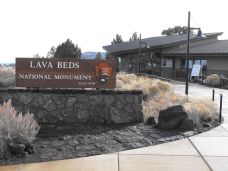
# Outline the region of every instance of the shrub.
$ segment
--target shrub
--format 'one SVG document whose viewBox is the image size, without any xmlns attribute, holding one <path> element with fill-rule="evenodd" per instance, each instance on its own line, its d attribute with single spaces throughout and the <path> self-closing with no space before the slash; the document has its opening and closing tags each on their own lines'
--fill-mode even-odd
<svg viewBox="0 0 228 171">
<path fill-rule="evenodd" d="M 145 77 L 139 76 L 137 76 L 133 74 L 127 74 L 119 73 L 121 74 L 117 74 L 117 81 L 116 88 L 128 90 L 142 90 L 144 95 L 155 96 L 159 95 L 159 94 L 164 92 L 168 92 L 172 90 L 172 85 L 166 82 L 161 81 L 157 79 L 153 79 Z"/>
<path fill-rule="evenodd" d="M 125 84 L 130 84 L 132 79 L 133 80 L 134 80 L 138 77 L 136 75 L 132 74 L 118 73 L 116 77 L 118 81 L 119 80 L 120 80 Z"/>
<path fill-rule="evenodd" d="M 175 105 L 183 105 L 190 119 L 191 119 L 196 123 L 194 124 L 200 125 L 202 121 L 210 119 L 216 119 L 217 115 L 216 115 L 218 110 L 216 104 L 210 100 L 206 99 L 190 99 L 188 103 L 185 96 L 177 95 L 179 94 L 174 93 L 173 88 L 171 84 L 167 82 L 161 81 L 157 79 L 153 79 L 145 77 L 141 77 L 131 74 L 117 74 L 117 87 L 121 89 L 132 90 L 138 89 L 143 91 L 144 98 L 143 103 L 143 111 L 145 121 L 148 117 L 152 116 L 156 119 L 159 115 L 159 111 Z M 215 77 L 219 77 L 215 75 L 212 75 L 213 79 Z"/>
<path fill-rule="evenodd" d="M 8 102 L 4 102 L 3 105 L 0 105 L 0 134 L 1 132 L 0 139 L 0 154 L 7 153 L 7 143 L 11 142 L 16 139 L 21 139 L 25 142 L 32 142 L 37 134 L 40 128 L 38 124 L 34 119 L 33 114 L 32 114 L 28 112 L 25 114 L 19 113 L 13 108 L 11 104 L 11 100 L 8 100 Z"/>
<path fill-rule="evenodd" d="M 15 85 L 15 69 L 12 67 L 1 67 L 0 65 L 0 87 L 11 87 Z"/>
<path fill-rule="evenodd" d="M 216 74 L 212 74 L 214 75 L 207 76 L 205 80 L 205 84 L 210 86 L 217 87 L 220 85 L 220 77 Z"/>
<path fill-rule="evenodd" d="M 181 104 L 184 104 L 186 102 L 186 98 L 177 94 L 176 94 L 173 92 L 165 92 L 167 93 L 162 93 L 158 96 L 155 97 L 151 97 L 145 101 L 143 101 L 143 110 L 145 121 L 148 117 L 152 116 L 156 118 L 159 116 L 159 111 L 167 108 L 173 106 Z"/>
<path fill-rule="evenodd" d="M 218 108 L 215 102 L 211 101 L 211 99 L 197 99 L 193 98 L 188 100 L 190 101 L 184 104 L 184 106 L 185 110 L 188 115 L 189 118 L 193 120 L 196 125 L 199 125 L 203 122 L 201 121 L 212 120 L 216 120 L 218 117 Z"/>
<path fill-rule="evenodd" d="M 171 91 L 172 88 L 171 84 L 168 83 L 163 81 L 159 81 L 157 84 L 160 90 L 160 91 L 164 92 L 168 92 Z"/>
<path fill-rule="evenodd" d="M 116 82 L 116 88 L 120 88 L 119 89 L 123 87 L 124 84 L 122 80 L 117 79 Z"/>
</svg>

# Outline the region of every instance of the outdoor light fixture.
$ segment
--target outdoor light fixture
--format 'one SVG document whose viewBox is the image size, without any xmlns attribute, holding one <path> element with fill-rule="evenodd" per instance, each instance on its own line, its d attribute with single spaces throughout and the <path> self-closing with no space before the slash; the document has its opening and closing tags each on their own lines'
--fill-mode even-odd
<svg viewBox="0 0 228 171">
<path fill-rule="evenodd" d="M 198 31 L 197 36 L 194 38 L 204 38 L 206 37 L 202 35 L 202 32 L 200 28 L 191 28 L 190 25 L 190 10 L 188 13 L 188 20 L 187 35 L 187 45 L 186 60 L 186 82 L 185 89 L 185 93 L 188 97 L 188 86 L 189 76 L 188 72 L 189 68 L 189 52 L 190 36 L 190 30 L 192 30 L 197 29 Z"/>
</svg>

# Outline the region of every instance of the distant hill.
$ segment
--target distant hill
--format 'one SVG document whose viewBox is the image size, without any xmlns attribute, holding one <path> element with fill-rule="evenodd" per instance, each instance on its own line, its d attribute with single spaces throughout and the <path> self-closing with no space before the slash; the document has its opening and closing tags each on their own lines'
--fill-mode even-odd
<svg viewBox="0 0 228 171">
<path fill-rule="evenodd" d="M 82 59 L 95 59 L 97 52 L 89 51 L 87 52 L 83 52 L 82 55 Z M 105 59 L 106 52 L 100 52 L 101 54 L 102 59 Z"/>
</svg>

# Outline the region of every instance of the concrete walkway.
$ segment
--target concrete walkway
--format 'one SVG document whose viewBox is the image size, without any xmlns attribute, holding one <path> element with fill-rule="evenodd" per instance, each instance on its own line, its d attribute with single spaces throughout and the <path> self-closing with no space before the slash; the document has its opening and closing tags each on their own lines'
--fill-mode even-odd
<svg viewBox="0 0 228 171">
<path fill-rule="evenodd" d="M 228 171 L 228 90 L 215 89 L 216 95 L 216 101 L 219 102 L 219 94 L 223 93 L 223 111 L 224 123 L 220 126 L 210 131 L 188 138 L 168 143 L 143 148 L 105 155 L 101 155 L 89 157 L 66 160 L 48 162 L 29 164 L 21 164 L 17 165 L 0 167 L 0 171 L 208 171 L 212 170 L 217 171 Z M 212 98 L 212 88 L 208 88 L 200 85 L 189 85 L 189 95 L 197 97 L 205 97 Z M 184 84 L 175 84 L 175 91 L 184 94 Z"/>
</svg>

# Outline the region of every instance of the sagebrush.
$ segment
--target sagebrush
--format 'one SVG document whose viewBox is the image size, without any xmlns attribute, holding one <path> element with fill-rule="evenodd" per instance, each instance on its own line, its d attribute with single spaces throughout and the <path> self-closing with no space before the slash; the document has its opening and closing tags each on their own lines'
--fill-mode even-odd
<svg viewBox="0 0 228 171">
<path fill-rule="evenodd" d="M 189 118 L 193 120 L 196 125 L 198 125 L 203 121 L 208 120 L 212 120 L 218 118 L 218 107 L 211 99 L 199 98 L 190 98 L 189 101 L 184 104 L 184 107 Z"/>
<path fill-rule="evenodd" d="M 151 116 L 155 117 L 156 119 L 159 115 L 159 111 L 175 105 L 182 105 L 187 101 L 185 97 L 179 95 L 174 93 L 175 92 L 168 92 L 166 93 L 161 93 L 159 96 L 151 97 L 147 100 L 143 101 L 143 111 L 145 119 L 146 119 Z"/>
<path fill-rule="evenodd" d="M 26 142 L 32 142 L 35 138 L 40 128 L 37 122 L 34 118 L 33 114 L 28 112 L 24 114 L 20 113 L 19 114 L 11 104 L 11 100 L 7 100 L 9 101 L 3 103 L 3 105 L 0 105 L 0 154 L 4 154 L 3 155 L 7 153 L 7 143 L 12 141 L 18 138 L 22 139 Z"/>
<path fill-rule="evenodd" d="M 11 87 L 15 86 L 15 68 L 13 67 L 8 67 L 0 66 L 0 87 Z"/>
<path fill-rule="evenodd" d="M 213 74 L 211 75 L 206 77 L 205 82 L 205 84 L 213 87 L 217 87 L 220 86 L 220 78 L 217 74 Z"/>
</svg>

